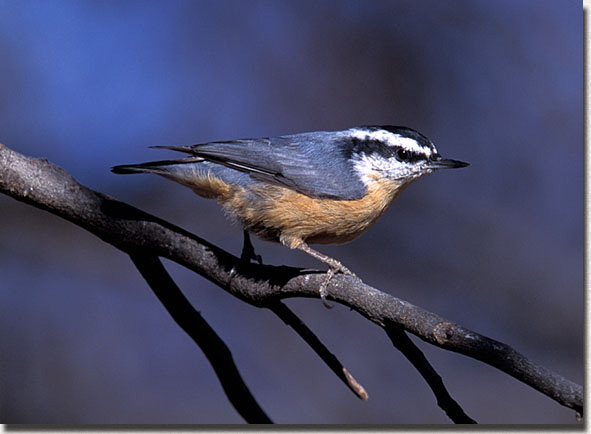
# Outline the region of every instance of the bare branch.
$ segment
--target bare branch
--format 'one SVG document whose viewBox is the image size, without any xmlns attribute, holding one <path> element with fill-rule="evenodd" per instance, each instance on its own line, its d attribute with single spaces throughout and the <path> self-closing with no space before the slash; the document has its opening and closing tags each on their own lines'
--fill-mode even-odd
<svg viewBox="0 0 591 434">
<path fill-rule="evenodd" d="M 424 378 L 435 395 L 440 408 L 442 408 L 453 422 L 459 424 L 473 424 L 478 423 L 467 415 L 459 405 L 449 394 L 445 387 L 441 378 L 427 360 L 424 355 L 405 333 L 401 326 L 397 324 L 391 324 L 386 326 L 386 331 L 394 346 L 408 359 Z"/>
<path fill-rule="evenodd" d="M 264 306 L 274 300 L 291 297 L 317 297 L 324 273 L 305 272 L 291 267 L 277 267 L 252 264 L 240 268 L 240 273 L 230 273 L 240 259 L 173 225 L 130 206 L 80 185 L 68 173 L 46 161 L 26 157 L 0 145 L 0 191 L 13 197 L 60 216 L 88 230 L 103 240 L 128 253 L 141 251 L 170 259 L 198 273 L 246 302 L 258 306 Z M 396 323 L 412 334 L 433 345 L 471 357 L 495 367 L 543 393 L 561 404 L 583 414 L 583 391 L 582 387 L 545 368 L 535 364 L 509 346 L 481 335 L 432 313 L 366 285 L 350 276 L 335 275 L 327 288 L 330 298 L 349 307 L 383 328 L 392 323 Z"/>
<path fill-rule="evenodd" d="M 368 400 L 368 395 L 364 388 L 360 385 L 348 371 L 308 327 L 289 309 L 284 304 L 279 301 L 275 301 L 266 306 L 275 313 L 285 324 L 290 326 L 300 335 L 331 369 L 361 400 Z"/>
<path fill-rule="evenodd" d="M 157 256 L 137 254 L 130 254 L 131 258 L 141 274 L 174 320 L 194 341 L 204 353 L 214 370 L 229 400 L 241 416 L 249 423 L 273 423 L 259 405 L 244 382 L 234 362 L 231 352 L 222 340 L 200 314 L 192 306 L 172 279 Z"/>
</svg>

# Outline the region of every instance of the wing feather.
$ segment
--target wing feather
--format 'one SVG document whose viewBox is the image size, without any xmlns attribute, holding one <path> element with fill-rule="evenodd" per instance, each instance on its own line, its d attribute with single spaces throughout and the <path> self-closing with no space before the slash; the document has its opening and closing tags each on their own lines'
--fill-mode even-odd
<svg viewBox="0 0 591 434">
<path fill-rule="evenodd" d="M 213 142 L 184 147 L 168 146 L 157 146 L 190 154 L 241 171 L 249 173 L 252 178 L 264 182 L 281 185 L 312 197 L 347 200 L 359 199 L 365 195 L 366 188 L 354 171 L 351 162 L 347 160 L 343 150 L 344 142 L 333 133 L 325 132 L 314 132 L 271 138 L 253 139 Z"/>
</svg>

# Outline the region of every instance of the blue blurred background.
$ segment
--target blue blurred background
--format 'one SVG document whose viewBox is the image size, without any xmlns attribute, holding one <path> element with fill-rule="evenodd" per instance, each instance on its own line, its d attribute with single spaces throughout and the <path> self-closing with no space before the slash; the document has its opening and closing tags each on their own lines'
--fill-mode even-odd
<svg viewBox="0 0 591 434">
<path fill-rule="evenodd" d="M 157 176 L 117 177 L 108 170 L 113 165 L 169 157 L 169 153 L 145 148 L 153 144 L 188 144 L 215 140 L 276 135 L 375 124 L 405 125 L 420 130 L 434 141 L 443 156 L 471 162 L 470 168 L 433 174 L 410 187 L 370 232 L 348 245 L 318 247 L 350 267 L 369 284 L 513 346 L 530 358 L 580 384 L 583 380 L 583 195 L 582 7 L 577 1 L 388 1 L 141 1 L 0 1 L 0 142 L 26 155 L 48 158 L 82 183 L 173 222 L 238 255 L 241 247 L 241 229 L 228 223 L 217 205 Z M 0 421 L 7 423 L 240 423 L 204 356 L 172 321 L 132 265 L 128 257 L 78 227 L 5 196 L 0 196 Z M 355 398 L 295 334 L 270 313 L 244 304 L 194 274 L 166 261 L 178 284 L 230 347 L 246 382 L 269 416 L 279 423 L 449 423 L 421 377 L 393 347 L 380 329 L 343 307 L 327 311 L 317 299 L 288 300 L 288 304 L 311 326 L 371 395 L 366 403 Z M 445 380 L 450 392 L 470 416 L 484 423 L 575 423 L 575 413 L 491 367 L 415 340 Z M 267 263 L 320 268 L 308 255 L 254 239 L 256 249 Z"/>
</svg>

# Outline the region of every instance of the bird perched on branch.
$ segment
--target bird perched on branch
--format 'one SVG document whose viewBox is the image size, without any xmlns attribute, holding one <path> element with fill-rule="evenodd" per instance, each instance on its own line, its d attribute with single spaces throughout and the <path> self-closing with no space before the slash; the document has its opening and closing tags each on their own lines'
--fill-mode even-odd
<svg viewBox="0 0 591 434">
<path fill-rule="evenodd" d="M 355 275 L 340 262 L 311 248 L 309 244 L 341 244 L 353 240 L 371 227 L 405 188 L 412 182 L 436 170 L 465 167 L 468 163 L 442 158 L 431 141 L 419 132 L 406 127 L 388 126 L 363 126 L 341 131 L 318 131 L 268 138 L 246 139 L 212 142 L 187 146 L 152 146 L 181 152 L 190 155 L 186 158 L 116 166 L 111 169 L 116 174 L 154 173 L 186 186 L 202 197 L 217 199 L 228 215 L 242 224 L 245 235 L 242 260 L 260 259 L 254 252 L 248 233 L 253 233 L 265 240 L 278 242 L 292 249 L 299 249 L 328 265 L 329 269 L 320 288 L 321 299 L 326 306 L 326 288 L 331 277 L 337 272 Z"/>
</svg>

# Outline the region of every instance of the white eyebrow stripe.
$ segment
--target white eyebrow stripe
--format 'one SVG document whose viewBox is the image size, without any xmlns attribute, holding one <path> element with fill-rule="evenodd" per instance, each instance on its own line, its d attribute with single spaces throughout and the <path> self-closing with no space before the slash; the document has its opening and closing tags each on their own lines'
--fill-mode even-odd
<svg viewBox="0 0 591 434">
<path fill-rule="evenodd" d="M 432 156 L 433 150 L 428 147 L 423 147 L 413 139 L 409 137 L 405 137 L 385 130 L 370 131 L 357 129 L 353 129 L 349 131 L 350 137 L 362 140 L 376 140 L 386 144 L 389 146 L 399 146 L 409 151 L 425 155 L 428 157 Z"/>
</svg>

